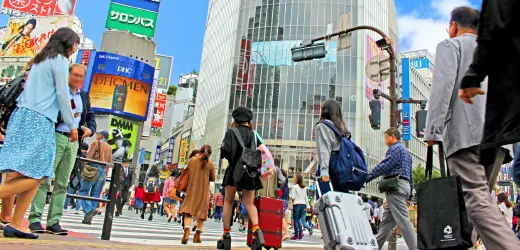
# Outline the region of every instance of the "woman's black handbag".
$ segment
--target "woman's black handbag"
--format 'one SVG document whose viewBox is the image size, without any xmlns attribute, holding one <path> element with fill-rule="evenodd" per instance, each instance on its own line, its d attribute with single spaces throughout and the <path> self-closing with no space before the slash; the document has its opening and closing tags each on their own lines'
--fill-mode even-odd
<svg viewBox="0 0 520 250">
<path fill-rule="evenodd" d="M 233 131 L 239 143 L 242 148 L 242 153 L 240 158 L 236 166 L 234 166 L 233 173 L 233 179 L 235 186 L 236 186 L 244 190 L 255 190 L 257 178 L 260 175 L 259 170 L 262 164 L 261 151 L 256 148 L 256 140 L 253 140 L 250 148 L 246 147 L 244 142 L 242 136 L 237 128 L 230 129 Z"/>
<path fill-rule="evenodd" d="M 426 167 L 425 173 L 426 181 L 417 184 L 417 203 L 418 207 L 417 222 L 417 243 L 418 249 L 447 249 L 454 250 L 471 248 L 473 246 L 471 238 L 472 232 L 472 228 L 468 220 L 466 208 L 459 176 L 451 176 L 446 168 L 442 144 L 439 144 L 439 159 L 441 170 L 441 178 L 435 179 L 431 179 L 433 167 L 433 146 L 428 147 Z"/>
<path fill-rule="evenodd" d="M 21 75 L 12 80 L 5 85 L 0 87 L 0 125 L 2 134 L 6 134 L 3 132 L 6 130 L 9 119 L 12 114 L 17 106 L 17 100 L 23 91 L 25 80 L 25 74 L 21 74 Z"/>
</svg>

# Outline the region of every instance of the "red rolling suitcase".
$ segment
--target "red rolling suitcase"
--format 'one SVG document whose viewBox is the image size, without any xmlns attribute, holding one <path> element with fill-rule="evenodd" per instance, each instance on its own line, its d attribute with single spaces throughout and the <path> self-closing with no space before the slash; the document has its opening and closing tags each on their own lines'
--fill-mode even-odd
<svg viewBox="0 0 520 250">
<path fill-rule="evenodd" d="M 268 250 L 272 248 L 276 250 L 282 248 L 282 240 L 283 234 L 282 221 L 284 217 L 283 208 L 283 201 L 276 199 L 264 197 L 256 197 L 254 203 L 258 210 L 258 214 L 259 226 L 264 236 L 265 243 L 264 247 Z M 252 241 L 252 224 L 249 220 L 248 226 L 247 241 L 247 245 L 251 247 Z"/>
</svg>

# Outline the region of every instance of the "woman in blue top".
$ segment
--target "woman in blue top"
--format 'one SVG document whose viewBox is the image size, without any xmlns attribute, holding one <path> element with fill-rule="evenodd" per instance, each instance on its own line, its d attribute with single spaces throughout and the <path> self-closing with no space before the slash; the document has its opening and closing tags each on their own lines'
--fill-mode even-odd
<svg viewBox="0 0 520 250">
<path fill-rule="evenodd" d="M 4 146 L 0 154 L 0 172 L 7 172 L 15 177 L 4 183 L 0 188 L 0 199 L 18 194 L 17 204 L 12 220 L 3 233 L 5 237 L 36 239 L 38 236 L 27 232 L 22 225 L 24 215 L 40 184 L 45 178 L 52 178 L 56 147 L 55 138 L 55 123 L 57 122 L 58 112 L 61 111 L 63 122 L 71 129 L 70 142 L 78 140 L 78 132 L 74 122 L 74 117 L 68 95 L 69 91 L 68 81 L 69 75 L 69 57 L 76 52 L 80 39 L 76 32 L 69 28 L 59 28 L 50 38 L 47 44 L 39 54 L 35 56 L 33 65 L 30 71 L 24 90 L 18 99 L 17 109 L 13 113 L 9 121 Z"/>
</svg>

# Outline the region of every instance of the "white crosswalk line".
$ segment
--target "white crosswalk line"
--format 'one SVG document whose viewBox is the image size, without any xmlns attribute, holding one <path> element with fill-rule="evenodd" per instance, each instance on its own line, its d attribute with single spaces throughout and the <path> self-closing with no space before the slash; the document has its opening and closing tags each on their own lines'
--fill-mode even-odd
<svg viewBox="0 0 520 250">
<path fill-rule="evenodd" d="M 111 241 L 117 241 L 131 243 L 153 245 L 181 245 L 180 240 L 183 235 L 183 230 L 181 224 L 173 222 L 169 223 L 160 220 L 148 221 L 146 216 L 144 220 L 134 214 L 126 215 L 119 217 L 114 217 L 112 226 Z M 84 213 L 76 214 L 74 210 L 65 210 L 60 223 L 63 228 L 76 233 L 90 235 L 97 238 L 100 238 L 103 226 L 105 215 L 98 215 L 93 218 L 91 225 L 82 224 Z M 216 245 L 216 241 L 221 238 L 223 229 L 209 228 L 203 230 L 201 237 L 202 244 L 196 244 L 197 246 L 212 247 Z M 322 248 L 321 244 L 314 242 L 302 240 L 298 241 L 291 241 L 283 242 L 283 247 L 308 248 Z M 233 231 L 231 233 L 233 247 L 244 247 L 247 237 L 245 233 Z M 45 209 L 42 216 L 42 222 L 45 223 L 47 214 L 47 209 Z M 193 244 L 193 232 L 191 232 L 189 244 Z M 319 235 L 319 231 L 314 233 Z"/>
</svg>

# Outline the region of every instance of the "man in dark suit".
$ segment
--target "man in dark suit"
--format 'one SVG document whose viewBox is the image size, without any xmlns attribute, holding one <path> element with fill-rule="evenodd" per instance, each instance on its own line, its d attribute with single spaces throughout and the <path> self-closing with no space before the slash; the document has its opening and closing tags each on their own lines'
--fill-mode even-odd
<svg viewBox="0 0 520 250">
<path fill-rule="evenodd" d="M 122 182 L 120 185 L 119 192 L 119 196 L 117 202 L 118 206 L 117 208 L 116 217 L 122 215 L 122 211 L 124 206 L 128 200 L 129 199 L 130 191 L 134 177 L 134 171 L 130 170 L 129 167 L 130 160 L 128 159 L 123 159 L 122 164 L 123 162 L 122 175 L 122 179 L 121 177 Z"/>
</svg>

